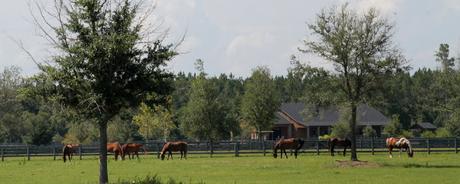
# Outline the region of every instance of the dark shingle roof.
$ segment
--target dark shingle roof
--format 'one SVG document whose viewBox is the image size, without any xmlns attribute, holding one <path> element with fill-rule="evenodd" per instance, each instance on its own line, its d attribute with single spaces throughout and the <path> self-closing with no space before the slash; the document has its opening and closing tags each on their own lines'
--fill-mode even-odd
<svg viewBox="0 0 460 184">
<path fill-rule="evenodd" d="M 330 126 L 338 122 L 340 118 L 340 110 L 336 107 L 332 107 L 320 109 L 319 115 L 313 118 L 306 123 L 302 114 L 304 110 L 305 105 L 302 103 L 285 103 L 281 106 L 280 110 L 284 112 L 301 124 L 308 126 Z M 386 125 L 390 120 L 377 110 L 373 108 L 363 104 L 358 107 L 357 116 L 358 121 L 357 125 Z M 277 112 L 277 116 L 280 118 L 276 124 L 285 124 L 288 120 L 283 120 L 282 121 L 283 117 L 279 117 Z"/>
<path fill-rule="evenodd" d="M 418 123 L 415 125 L 411 127 L 413 127 L 417 125 L 422 128 L 425 129 L 437 129 L 437 127 L 431 123 L 427 122 L 420 122 L 422 123 Z"/>
</svg>

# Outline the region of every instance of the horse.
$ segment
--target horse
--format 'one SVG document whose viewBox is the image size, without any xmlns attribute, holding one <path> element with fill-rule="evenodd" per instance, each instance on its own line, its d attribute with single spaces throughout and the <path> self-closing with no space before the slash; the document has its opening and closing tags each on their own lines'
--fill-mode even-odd
<svg viewBox="0 0 460 184">
<path fill-rule="evenodd" d="M 295 158 L 297 158 L 298 150 L 300 150 L 302 147 L 304 143 L 303 139 L 293 138 L 286 139 L 282 138 L 275 143 L 273 147 L 273 154 L 274 158 L 277 158 L 277 150 L 280 149 L 281 155 L 281 159 L 284 151 L 284 153 L 286 158 L 288 158 L 286 151 L 286 149 L 292 149 L 296 150 L 294 152 Z"/>
<path fill-rule="evenodd" d="M 329 149 L 330 147 L 331 156 L 334 156 L 334 150 L 335 146 L 343 146 L 344 148 L 343 152 L 343 156 L 347 155 L 346 154 L 346 150 L 347 148 L 351 148 L 351 141 L 349 139 L 345 138 L 346 139 L 334 138 L 330 138 L 328 141 Z"/>
<path fill-rule="evenodd" d="M 115 155 L 115 160 L 119 160 L 118 159 L 119 154 L 122 159 L 123 159 L 122 157 L 123 153 L 123 149 L 122 149 L 120 144 L 117 142 L 113 142 L 115 143 L 108 143 L 107 146 L 107 152 L 113 152 Z"/>
<path fill-rule="evenodd" d="M 63 160 L 65 164 L 66 161 L 68 157 L 69 162 L 70 161 L 71 161 L 73 155 L 76 151 L 76 150 L 79 146 L 79 144 L 67 144 L 65 145 L 64 145 L 63 149 L 62 153 L 63 151 Z M 67 155 L 67 158 L 66 157 Z"/>
<path fill-rule="evenodd" d="M 169 158 L 173 159 L 172 155 L 172 151 L 179 151 L 181 155 L 181 159 L 184 157 L 186 160 L 187 148 L 187 143 L 182 141 L 177 141 L 179 142 L 169 142 L 165 143 L 160 154 L 161 160 L 164 160 L 165 156 L 165 153 L 168 152 L 168 158 L 167 158 L 169 161 Z"/>
<path fill-rule="evenodd" d="M 126 144 L 125 144 L 121 147 L 123 151 L 122 158 L 124 160 L 126 154 L 128 154 L 128 158 L 131 159 L 131 153 L 133 153 L 132 156 L 133 160 L 135 154 L 139 160 L 139 158 L 138 153 L 141 147 L 144 151 L 144 155 L 146 155 L 146 151 L 144 146 L 143 145 L 143 144 L 132 143 L 128 143 Z"/>
<path fill-rule="evenodd" d="M 389 157 L 392 158 L 392 152 L 393 148 L 399 148 L 400 152 L 400 156 L 403 148 L 407 153 L 410 158 L 413 157 L 414 152 L 413 151 L 411 144 L 409 140 L 403 137 L 398 139 L 398 138 L 391 137 L 386 139 L 386 145 L 389 151 Z"/>
</svg>

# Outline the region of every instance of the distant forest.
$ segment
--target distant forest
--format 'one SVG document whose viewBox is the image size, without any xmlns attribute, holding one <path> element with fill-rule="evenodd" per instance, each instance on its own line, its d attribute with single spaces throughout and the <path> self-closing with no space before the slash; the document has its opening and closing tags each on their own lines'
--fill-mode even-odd
<svg viewBox="0 0 460 184">
<path fill-rule="evenodd" d="M 161 105 L 151 106 L 147 103 L 121 111 L 108 125 L 108 140 L 121 142 L 160 139 L 170 140 L 181 139 L 214 140 L 228 140 L 234 138 L 247 138 L 254 129 L 270 129 L 269 125 L 256 127 L 244 120 L 245 102 L 258 97 L 246 95 L 257 73 L 269 80 L 270 85 L 264 91 L 271 94 L 275 105 L 279 106 L 282 102 L 303 102 L 314 106 L 329 105 L 323 99 L 333 99 L 335 88 L 329 83 L 324 83 L 324 80 L 336 81 L 336 75 L 332 72 L 308 66 L 293 58 L 287 76 L 271 76 L 268 69 L 263 67 L 257 67 L 249 78 L 236 77 L 232 74 L 221 74 L 217 76 L 208 76 L 203 69 L 203 61 L 197 60 L 197 73 L 186 73 L 180 72 L 170 77 L 169 83 L 165 89 L 167 95 L 162 97 Z M 393 133 L 411 136 L 460 136 L 460 71 L 455 59 L 449 56 L 449 48 L 447 44 L 441 44 L 438 51 L 434 52 L 440 69 L 419 69 L 412 73 L 410 68 L 404 68 L 384 80 L 379 93 L 371 94 L 373 100 L 365 102 L 379 110 L 388 117 L 392 117 Z M 47 98 L 42 94 L 37 94 L 36 89 L 49 87 L 46 80 L 37 75 L 25 78 L 20 68 L 13 66 L 5 68 L 0 74 L 0 143 L 23 143 L 39 145 L 55 142 L 72 143 L 94 143 L 98 137 L 97 125 L 91 120 L 51 98 Z M 413 123 L 429 122 L 439 127 L 437 131 L 418 135 L 413 135 L 407 131 Z M 209 124 L 193 124 L 200 118 L 209 118 Z M 213 115 L 198 116 L 202 113 Z M 159 97 L 152 94 L 152 99 Z"/>
</svg>

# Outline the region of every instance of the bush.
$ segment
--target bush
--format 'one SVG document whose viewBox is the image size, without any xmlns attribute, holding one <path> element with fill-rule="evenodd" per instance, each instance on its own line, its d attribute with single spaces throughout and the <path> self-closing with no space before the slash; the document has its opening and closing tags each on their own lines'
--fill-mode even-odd
<svg viewBox="0 0 460 184">
<path fill-rule="evenodd" d="M 436 137 L 443 138 L 447 137 L 451 137 L 452 136 L 448 130 L 447 128 L 441 127 L 443 128 L 438 128 L 435 133 L 436 135 Z"/>
<path fill-rule="evenodd" d="M 319 139 L 322 140 L 330 140 L 328 139 L 332 138 L 332 136 L 327 134 L 326 134 L 322 136 L 319 136 Z"/>
<path fill-rule="evenodd" d="M 426 138 L 432 138 L 436 137 L 436 134 L 431 131 L 424 131 L 423 133 L 422 131 L 421 137 Z"/>
<path fill-rule="evenodd" d="M 410 138 L 414 137 L 414 136 L 412 132 L 407 130 L 403 130 L 400 135 L 402 136 L 400 137 Z"/>
<path fill-rule="evenodd" d="M 171 178 L 170 178 L 165 182 L 160 179 L 157 175 L 151 176 L 149 175 L 144 178 L 141 178 L 137 177 L 133 179 L 129 180 L 125 180 L 119 181 L 116 183 L 113 184 L 184 184 L 183 182 L 179 182 Z M 196 184 L 204 184 L 204 182 L 200 182 Z"/>
<path fill-rule="evenodd" d="M 350 136 L 351 131 L 348 123 L 344 122 L 340 122 L 333 125 L 331 133 L 332 138 L 333 137 L 340 138 L 344 138 L 348 137 L 349 134 Z"/>
<path fill-rule="evenodd" d="M 363 130 L 363 136 L 366 137 L 372 137 L 376 136 L 376 131 L 371 127 L 373 126 L 367 125 Z"/>
</svg>

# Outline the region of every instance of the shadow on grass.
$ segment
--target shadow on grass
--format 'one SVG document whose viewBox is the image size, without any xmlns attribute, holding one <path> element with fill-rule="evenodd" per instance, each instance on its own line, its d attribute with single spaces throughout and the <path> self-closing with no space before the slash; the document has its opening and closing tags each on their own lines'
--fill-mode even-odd
<svg viewBox="0 0 460 184">
<path fill-rule="evenodd" d="M 459 169 L 460 167 L 460 165 L 430 165 L 427 161 L 425 164 L 411 163 L 399 165 L 383 164 L 384 167 L 394 167 L 411 168 L 436 168 L 443 169 L 441 168 L 450 169 L 448 168 Z"/>
</svg>

